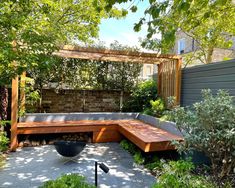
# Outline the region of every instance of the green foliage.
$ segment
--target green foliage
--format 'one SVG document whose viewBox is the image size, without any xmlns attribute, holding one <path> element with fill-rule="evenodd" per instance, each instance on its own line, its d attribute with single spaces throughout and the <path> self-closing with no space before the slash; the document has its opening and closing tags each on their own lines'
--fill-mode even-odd
<svg viewBox="0 0 235 188">
<path fill-rule="evenodd" d="M 162 116 L 164 111 L 165 111 L 165 106 L 164 101 L 160 98 L 159 98 L 155 100 L 150 100 L 150 107 L 145 108 L 142 113 L 148 115 L 154 116 L 156 117 L 160 117 Z"/>
<path fill-rule="evenodd" d="M 134 155 L 133 157 L 136 164 L 144 164 L 145 160 L 145 159 L 142 154 L 140 150 L 137 150 Z"/>
<path fill-rule="evenodd" d="M 184 33 L 188 36 L 194 38 L 198 47 L 197 53 L 191 53 L 189 59 L 190 60 L 194 59 L 198 59 L 205 63 L 210 63 L 213 51 L 215 47 L 227 48 L 231 47 L 232 43 L 232 38 L 228 38 L 235 35 L 235 30 L 233 26 L 235 23 L 234 19 L 235 15 L 235 8 L 231 0 L 227 0 L 223 1 L 219 0 L 213 1 L 203 1 L 205 0 L 190 1 L 176 0 L 172 1 L 167 0 L 157 3 L 155 2 L 151 4 L 151 8 L 146 11 L 146 14 L 151 16 L 151 20 L 148 25 L 149 29 L 149 34 L 155 34 L 156 30 L 162 34 L 162 38 L 159 42 L 157 46 L 161 48 L 164 52 L 165 51 L 171 50 L 175 43 L 175 33 L 179 30 Z M 148 41 L 152 39 L 147 39 L 146 43 L 152 45 Z"/>
<path fill-rule="evenodd" d="M 8 101 L 8 88 L 5 86 L 1 86 L 0 84 L 0 122 L 1 120 L 5 120 L 7 119 L 7 115 Z"/>
<path fill-rule="evenodd" d="M 167 103 L 166 101 L 167 105 L 166 103 L 166 108 L 170 110 L 174 108 L 176 104 L 176 97 L 175 96 L 171 96 L 167 98 Z"/>
<path fill-rule="evenodd" d="M 130 97 L 128 101 L 124 104 L 123 111 L 136 112 L 141 112 L 145 109 L 150 107 L 150 100 L 156 100 L 157 96 L 157 83 L 152 80 L 148 81 L 146 81 L 141 83 L 135 88 L 134 88 Z"/>
<path fill-rule="evenodd" d="M 162 116 L 163 113 L 165 109 L 165 105 L 163 100 L 159 98 L 158 99 L 154 101 L 152 100 L 150 101 L 151 107 L 152 113 L 153 111 L 154 116 L 158 117 Z"/>
<path fill-rule="evenodd" d="M 101 19 L 113 17 L 119 18 L 126 14 L 126 11 L 119 10 L 114 7 L 107 11 L 106 7 L 108 3 L 104 0 L 97 1 L 91 0 L 82 0 L 78 2 L 69 0 L 61 0 L 57 1 L 53 0 L 43 0 L 31 1 L 19 0 L 15 1 L 9 0 L 2 0 L 0 3 L 0 36 L 1 40 L 0 47 L 0 83 L 4 85 L 10 83 L 11 78 L 21 74 L 25 70 L 31 67 L 38 67 L 45 63 L 41 59 L 45 59 L 55 51 L 62 45 L 76 41 L 88 43 L 92 42 L 91 39 L 98 36 L 99 26 Z M 11 64 L 14 60 L 15 65 Z"/>
<path fill-rule="evenodd" d="M 162 160 L 159 160 L 158 157 L 154 156 L 152 160 L 146 164 L 145 163 L 145 167 L 151 171 L 151 172 L 155 172 L 162 169 L 163 168 L 163 164 Z"/>
<path fill-rule="evenodd" d="M 235 129 L 234 131 L 235 123 L 235 107 L 233 103 L 233 97 L 229 96 L 228 92 L 221 90 L 218 91 L 217 95 L 213 96 L 210 90 L 203 90 L 202 93 L 203 100 L 194 104 L 192 110 L 179 107 L 174 109 L 173 111 L 169 112 L 171 119 L 175 121 L 178 128 L 182 131 L 184 138 L 184 144 L 176 142 L 174 143 L 177 144 L 179 151 L 196 150 L 203 152 L 209 157 L 212 163 L 212 168 L 215 175 L 221 178 L 226 176 L 230 174 L 235 167 Z"/>
<path fill-rule="evenodd" d="M 143 164 L 145 161 L 145 159 L 142 154 L 139 148 L 129 141 L 124 139 L 124 140 L 121 141 L 120 144 L 122 148 L 126 150 L 132 155 L 133 155 L 133 158 L 136 164 Z"/>
<path fill-rule="evenodd" d="M 127 62 L 129 63 L 103 62 L 98 62 L 96 66 L 95 73 L 97 80 L 95 88 L 108 89 L 118 89 L 124 91 L 129 91 L 135 87 L 139 80 L 139 76 L 142 66 L 142 64 Z M 118 41 L 114 41 L 114 42 L 110 44 L 110 49 L 113 50 L 129 51 L 133 52 L 138 51 L 138 48 L 120 44 Z"/>
<path fill-rule="evenodd" d="M 96 187 L 92 185 L 87 183 L 85 178 L 83 176 L 76 174 L 72 174 L 68 175 L 63 175 L 55 180 L 51 180 L 44 183 L 40 188 L 79 188 L 77 187 L 86 188 L 94 188 Z"/>
<path fill-rule="evenodd" d="M 145 108 L 142 113 L 146 115 L 154 116 L 154 114 L 151 108 Z"/>
<path fill-rule="evenodd" d="M 8 122 L 9 124 L 9 121 L 0 121 L 0 153 L 7 150 L 8 148 L 9 139 L 7 137 L 6 132 L 3 131 L 4 127 L 4 125 L 5 127 Z"/>
<path fill-rule="evenodd" d="M 134 25 L 134 29 L 136 32 L 140 31 L 143 25 L 146 24 L 148 33 L 145 40 L 143 40 L 142 45 L 147 48 L 160 51 L 164 53 L 167 53 L 172 50 L 175 43 L 177 32 L 182 32 L 187 36 L 193 38 L 197 47 L 197 52 L 195 53 L 188 54 L 187 61 L 192 61 L 193 59 L 197 59 L 204 63 L 210 63 L 214 49 L 217 47 L 222 48 L 228 48 L 232 46 L 232 36 L 235 36 L 235 10 L 234 1 L 230 0 L 197 0 L 193 1 L 177 0 L 163 0 L 159 1 L 155 0 L 149 0 L 149 6 L 145 11 L 145 16 L 139 20 L 139 22 Z M 155 39 L 156 34 L 161 34 L 161 39 Z M 117 1 L 109 1 L 109 6 L 113 5 Z M 120 0 L 119 3 L 127 1 L 125 0 Z"/>
<path fill-rule="evenodd" d="M 38 104 L 40 100 L 40 91 L 36 89 L 35 88 L 35 83 L 34 79 L 27 77 L 26 76 L 25 83 L 25 87 L 20 86 L 20 90 L 24 90 L 25 94 L 25 101 L 26 109 L 20 107 L 19 116 L 22 116 L 27 112 L 31 113 L 36 111 L 37 109 Z"/>
<path fill-rule="evenodd" d="M 67 59 L 55 57 L 48 59 L 46 65 L 30 69 L 30 76 L 34 79 L 36 84 L 36 88 L 41 88 L 51 83 L 55 83 L 58 89 L 65 85 L 70 88 L 81 89 L 107 89 L 129 91 L 138 83 L 138 77 L 141 70 L 142 65 L 135 63 L 124 63 L 92 61 L 90 60 L 70 59 L 72 58 Z M 110 44 L 110 49 L 123 50 L 134 51 L 137 49 L 122 45 L 117 42 Z M 94 47 L 99 49 L 104 47 L 99 45 Z"/>
<path fill-rule="evenodd" d="M 26 101 L 26 105 L 28 105 L 32 106 L 36 104 L 37 104 L 40 99 L 39 91 L 34 89 L 35 82 L 34 80 L 30 78 L 26 78 L 26 85 L 25 89 Z"/>
<path fill-rule="evenodd" d="M 137 149 L 135 145 L 129 141 L 124 139 L 124 140 L 121 141 L 120 144 L 122 148 L 126 150 L 133 155 L 135 154 L 136 150 Z"/>
<path fill-rule="evenodd" d="M 157 178 L 157 182 L 151 187 L 156 188 L 166 188 L 170 187 L 179 188 L 212 188 L 217 187 L 205 178 L 200 176 L 194 175 L 190 172 L 195 168 L 191 162 L 183 161 L 179 160 L 181 161 L 171 161 L 168 163 L 163 164 L 163 166 L 161 175 Z"/>
<path fill-rule="evenodd" d="M 2 131 L 0 131 L 0 152 L 5 151 L 8 149 L 9 138 L 8 140 L 6 133 Z"/>
</svg>

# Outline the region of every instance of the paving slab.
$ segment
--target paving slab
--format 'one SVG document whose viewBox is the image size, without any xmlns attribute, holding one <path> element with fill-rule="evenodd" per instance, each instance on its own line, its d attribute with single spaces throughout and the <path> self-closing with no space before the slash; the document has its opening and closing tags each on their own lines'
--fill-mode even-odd
<svg viewBox="0 0 235 188">
<path fill-rule="evenodd" d="M 52 145 L 41 146 L 37 147 L 30 147 L 19 149 L 15 152 L 10 154 L 8 157 L 4 168 L 0 169 L 0 188 L 35 188 L 41 185 L 46 181 L 51 179 L 55 179 L 63 174 L 74 173 L 78 173 L 85 176 L 90 183 L 94 183 L 94 167 L 95 161 L 104 162 L 111 169 L 107 175 L 99 169 L 98 176 L 98 187 L 103 188 L 149 188 L 155 181 L 155 177 L 151 175 L 148 171 L 141 166 L 135 164 L 131 155 L 126 151 L 122 149 L 118 143 L 99 143 L 95 144 L 89 143 L 79 155 L 75 158 L 75 162 L 63 157 L 58 154 Z"/>
</svg>

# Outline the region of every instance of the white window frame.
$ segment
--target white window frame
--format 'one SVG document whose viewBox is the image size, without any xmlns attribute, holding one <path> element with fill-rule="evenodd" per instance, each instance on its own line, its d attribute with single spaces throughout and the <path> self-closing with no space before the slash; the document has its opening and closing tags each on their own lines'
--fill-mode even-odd
<svg viewBox="0 0 235 188">
<path fill-rule="evenodd" d="M 179 39 L 178 42 L 178 54 L 182 54 L 185 53 L 186 45 L 186 43 L 185 38 L 181 38 L 183 39 Z"/>
</svg>

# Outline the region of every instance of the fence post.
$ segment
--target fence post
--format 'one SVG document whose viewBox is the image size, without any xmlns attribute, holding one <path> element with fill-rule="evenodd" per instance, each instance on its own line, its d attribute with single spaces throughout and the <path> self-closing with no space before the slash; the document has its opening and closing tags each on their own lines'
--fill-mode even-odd
<svg viewBox="0 0 235 188">
<path fill-rule="evenodd" d="M 175 87 L 176 103 L 178 105 L 180 105 L 180 101 L 181 89 L 181 72 L 182 58 L 179 58 L 176 65 L 176 80 Z"/>
</svg>

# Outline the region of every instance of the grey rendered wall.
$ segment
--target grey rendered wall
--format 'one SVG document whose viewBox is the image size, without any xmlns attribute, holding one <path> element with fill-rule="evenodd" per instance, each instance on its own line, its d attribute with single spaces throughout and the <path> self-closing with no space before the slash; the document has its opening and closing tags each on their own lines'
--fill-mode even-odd
<svg viewBox="0 0 235 188">
<path fill-rule="evenodd" d="M 201 90 L 204 89 L 211 89 L 213 93 L 215 93 L 220 89 L 224 89 L 229 91 L 232 96 L 235 96 L 235 59 L 227 61 L 219 62 L 207 65 L 202 65 L 184 69 L 182 71 L 182 77 L 181 100 L 181 106 L 188 106 L 195 102 L 200 101 L 201 99 Z"/>
</svg>

